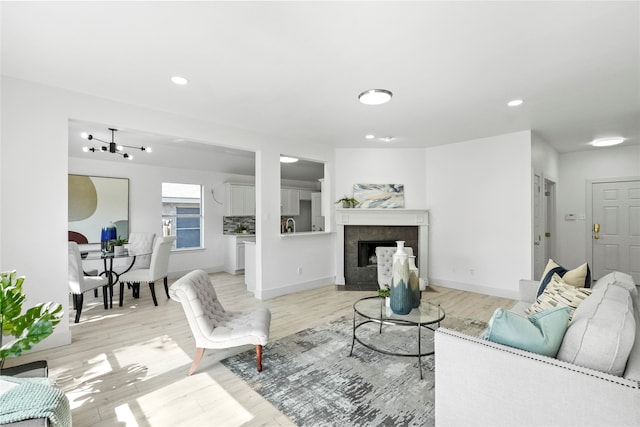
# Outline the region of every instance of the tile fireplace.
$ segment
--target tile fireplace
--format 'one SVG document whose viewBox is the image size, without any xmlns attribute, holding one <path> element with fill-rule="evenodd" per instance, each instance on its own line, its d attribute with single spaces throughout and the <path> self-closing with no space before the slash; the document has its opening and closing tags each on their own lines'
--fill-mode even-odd
<svg viewBox="0 0 640 427">
<path fill-rule="evenodd" d="M 336 209 L 336 216 L 337 234 L 336 285 L 346 285 L 354 289 L 377 289 L 377 267 L 375 263 L 375 246 L 396 246 L 396 240 L 404 240 L 407 247 L 412 247 L 416 258 L 416 264 L 420 269 L 420 275 L 428 284 L 428 210 L 406 209 L 363 209 L 354 208 L 350 209 Z"/>
</svg>

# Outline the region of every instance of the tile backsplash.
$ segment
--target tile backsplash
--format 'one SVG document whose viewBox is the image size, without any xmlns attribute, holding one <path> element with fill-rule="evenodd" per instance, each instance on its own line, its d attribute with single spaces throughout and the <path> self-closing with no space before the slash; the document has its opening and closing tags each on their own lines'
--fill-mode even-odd
<svg viewBox="0 0 640 427">
<path fill-rule="evenodd" d="M 237 234 L 238 225 L 242 225 L 246 227 L 247 234 L 255 234 L 255 216 L 223 216 L 223 234 L 228 235 L 233 235 Z"/>
</svg>

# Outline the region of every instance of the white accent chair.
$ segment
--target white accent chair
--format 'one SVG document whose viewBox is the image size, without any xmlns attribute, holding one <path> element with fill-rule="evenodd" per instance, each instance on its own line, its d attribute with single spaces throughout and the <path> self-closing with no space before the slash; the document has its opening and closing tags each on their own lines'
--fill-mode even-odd
<svg viewBox="0 0 640 427">
<path fill-rule="evenodd" d="M 164 285 L 167 298 L 169 298 L 168 283 L 168 265 L 172 244 L 176 240 L 176 236 L 157 237 L 154 245 L 149 268 L 143 268 L 129 271 L 123 274 L 119 277 L 120 285 L 119 306 L 123 306 L 124 283 L 130 284 L 134 290 L 134 296 L 139 295 L 139 291 L 140 283 L 145 282 L 149 284 L 153 300 L 155 306 L 158 306 L 155 291 L 155 280 L 164 279 Z"/>
<path fill-rule="evenodd" d="M 392 274 L 393 254 L 397 251 L 397 247 L 376 247 L 377 275 L 378 284 L 380 289 L 389 288 L 391 285 Z M 409 256 L 413 256 L 413 248 L 409 247 L 404 247 L 405 253 Z"/>
<path fill-rule="evenodd" d="M 75 323 L 78 323 L 81 315 L 84 297 L 84 293 L 101 287 L 103 288 L 104 308 L 108 308 L 107 296 L 109 292 L 108 287 L 108 282 L 107 278 L 96 276 L 86 276 L 83 271 L 81 256 L 77 242 L 72 241 L 68 243 L 68 257 L 69 261 L 68 272 L 68 277 L 69 289 L 73 296 L 73 305 L 76 310 Z"/>
<path fill-rule="evenodd" d="M 207 273 L 201 270 L 195 270 L 174 282 L 170 288 L 170 295 L 172 299 L 181 303 L 195 340 L 196 348 L 196 354 L 188 374 L 192 376 L 204 354 L 205 349 L 216 349 L 233 347 L 251 344 L 256 346 L 257 368 L 258 372 L 262 372 L 262 348 L 267 342 L 269 334 L 271 314 L 267 308 L 260 307 L 244 312 L 233 312 L 225 310 L 217 297 L 214 287 Z"/>
</svg>

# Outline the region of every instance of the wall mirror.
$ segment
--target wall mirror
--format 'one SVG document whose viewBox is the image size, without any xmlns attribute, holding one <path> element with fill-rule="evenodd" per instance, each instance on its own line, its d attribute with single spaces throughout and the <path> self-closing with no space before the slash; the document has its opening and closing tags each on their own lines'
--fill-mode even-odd
<svg viewBox="0 0 640 427">
<path fill-rule="evenodd" d="M 111 222 L 116 225 L 118 236 L 128 237 L 129 233 L 129 180 L 125 178 L 118 178 L 78 175 L 68 174 L 68 223 L 69 239 L 81 243 L 100 243 L 102 228 Z"/>
</svg>

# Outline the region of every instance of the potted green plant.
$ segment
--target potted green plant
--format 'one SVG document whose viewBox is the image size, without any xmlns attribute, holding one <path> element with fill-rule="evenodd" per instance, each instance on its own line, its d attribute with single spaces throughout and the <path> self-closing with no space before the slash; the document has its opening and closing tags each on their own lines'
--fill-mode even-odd
<svg viewBox="0 0 640 427">
<path fill-rule="evenodd" d="M 343 208 L 351 208 L 356 206 L 359 202 L 359 201 L 352 197 L 348 197 L 344 195 L 345 196 L 335 202 L 336 204 L 341 203 Z"/>
<path fill-rule="evenodd" d="M 391 293 L 390 289 L 388 285 L 384 285 L 386 286 L 383 288 L 378 289 L 377 293 L 379 297 L 384 298 L 385 298 L 385 304 L 386 306 L 390 306 L 390 297 Z"/>
<path fill-rule="evenodd" d="M 0 368 L 2 367 L 6 358 L 18 356 L 24 351 L 31 349 L 33 345 L 41 341 L 53 333 L 54 328 L 61 320 L 63 313 L 61 304 L 50 302 L 38 304 L 22 313 L 22 305 L 26 297 L 22 290 L 25 277 L 17 277 L 15 270 L 11 271 L 0 272 Z M 3 342 L 4 337 L 13 337 L 14 339 L 5 344 Z"/>
<path fill-rule="evenodd" d="M 126 238 L 122 238 L 122 236 L 117 236 L 119 237 L 115 239 L 111 241 L 111 242 L 113 249 L 114 254 L 117 255 L 124 253 L 124 245 L 128 243 L 128 241 Z"/>
</svg>

